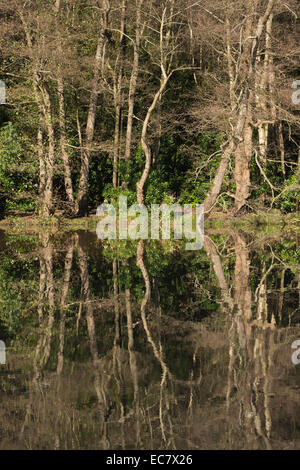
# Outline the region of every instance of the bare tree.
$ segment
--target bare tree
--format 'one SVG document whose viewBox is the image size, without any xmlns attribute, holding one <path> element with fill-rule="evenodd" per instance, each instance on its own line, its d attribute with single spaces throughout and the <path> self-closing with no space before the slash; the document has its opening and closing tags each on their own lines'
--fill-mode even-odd
<svg viewBox="0 0 300 470">
<path fill-rule="evenodd" d="M 97 47 L 94 60 L 93 73 L 93 81 L 90 96 L 89 107 L 86 128 L 85 144 L 82 153 L 81 168 L 78 192 L 77 207 L 78 215 L 83 216 L 88 215 L 88 190 L 89 168 L 91 149 L 94 136 L 97 103 L 99 92 L 99 85 L 105 40 L 105 32 L 107 24 L 107 16 L 110 8 L 108 0 L 103 0 L 101 3 L 101 7 L 99 15 L 99 27 Z"/>
<path fill-rule="evenodd" d="M 274 4 L 274 0 L 269 0 L 264 8 L 259 1 L 254 4 L 247 2 L 246 6 L 249 14 L 246 18 L 246 24 L 245 28 L 241 28 L 241 45 L 239 55 L 236 61 L 238 65 L 238 75 L 234 77 L 231 57 L 230 40 L 230 27 L 227 20 L 227 34 L 226 36 L 228 56 L 228 62 L 230 82 L 230 95 L 234 109 L 232 131 L 223 149 L 220 163 L 212 184 L 211 189 L 204 202 L 205 213 L 208 214 L 214 206 L 219 195 L 227 167 L 232 156 L 237 150 L 239 145 L 246 140 L 249 145 L 250 131 L 245 133 L 247 124 L 250 120 L 250 104 L 252 96 L 253 84 L 255 77 L 260 42 L 268 21 L 273 12 Z M 238 207 L 241 205 L 247 196 L 248 191 L 247 188 L 243 195 L 238 194 Z M 249 174 L 246 170 L 244 183 L 249 188 Z M 235 82 L 239 83 L 239 93 L 237 94 L 233 84 Z M 242 172 L 241 168 L 237 168 L 236 176 L 241 176 Z M 247 148 L 245 154 L 249 157 L 250 150 Z M 244 163 L 248 166 L 248 159 L 244 158 Z"/>
<path fill-rule="evenodd" d="M 145 165 L 141 177 L 136 186 L 137 190 L 137 200 L 138 204 L 143 204 L 144 200 L 144 187 L 150 171 L 151 165 L 151 148 L 148 142 L 148 133 L 151 120 L 154 111 L 159 103 L 169 81 L 175 71 L 179 69 L 174 64 L 174 58 L 175 52 L 179 45 L 180 40 L 180 36 L 179 32 L 171 38 L 171 34 L 174 21 L 173 17 L 176 16 L 174 12 L 175 4 L 174 0 L 165 0 L 161 13 L 157 15 L 157 26 L 149 26 L 156 34 L 158 47 L 155 55 L 152 59 L 154 63 L 160 68 L 160 85 L 157 90 L 150 105 L 147 110 L 143 123 L 141 134 L 141 146 L 145 156 Z"/>
<path fill-rule="evenodd" d="M 59 116 L 60 138 L 60 146 L 61 154 L 64 166 L 64 174 L 65 188 L 68 201 L 72 213 L 75 211 L 75 204 L 73 191 L 73 187 L 71 175 L 71 171 L 68 153 L 66 143 L 66 121 L 65 110 L 64 87 L 64 83 L 62 73 L 61 65 L 59 62 L 57 65 L 57 88 L 59 108 Z M 58 54 L 59 55 L 58 62 L 63 56 L 63 49 L 60 28 L 59 16 L 61 7 L 61 0 L 56 0 L 55 6 L 54 8 L 56 15 L 57 40 Z"/>
</svg>

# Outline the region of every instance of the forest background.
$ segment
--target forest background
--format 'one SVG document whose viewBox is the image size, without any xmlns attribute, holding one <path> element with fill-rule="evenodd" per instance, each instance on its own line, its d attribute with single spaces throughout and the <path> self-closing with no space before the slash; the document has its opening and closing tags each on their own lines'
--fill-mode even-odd
<svg viewBox="0 0 300 470">
<path fill-rule="evenodd" d="M 0 185 L 2 213 L 33 213 L 44 219 L 59 213 L 67 217 L 86 216 L 105 200 L 115 202 L 120 194 L 127 195 L 130 203 L 204 203 L 206 215 L 217 212 L 239 216 L 257 210 L 275 210 L 291 214 L 299 209 L 300 137 L 299 102 L 299 4 L 297 0 L 147 0 L 6 0 L 0 2 L 0 78 L 6 86 L 6 104 L 0 105 Z"/>
</svg>

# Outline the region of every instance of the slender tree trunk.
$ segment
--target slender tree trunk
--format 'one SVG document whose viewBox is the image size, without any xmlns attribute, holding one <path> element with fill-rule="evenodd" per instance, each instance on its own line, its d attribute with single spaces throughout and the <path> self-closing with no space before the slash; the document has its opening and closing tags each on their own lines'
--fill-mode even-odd
<svg viewBox="0 0 300 470">
<path fill-rule="evenodd" d="M 51 104 L 50 97 L 48 91 L 45 86 L 41 85 L 41 88 L 44 101 L 45 118 L 48 136 L 48 151 L 46 155 L 46 181 L 44 194 L 43 199 L 42 207 L 41 209 L 42 211 L 41 215 L 45 217 L 49 217 L 52 213 L 53 199 L 53 178 L 54 172 L 55 150 L 55 140 L 53 124 L 52 119 Z"/>
<path fill-rule="evenodd" d="M 99 86 L 101 66 L 103 55 L 105 39 L 106 17 L 108 10 L 108 4 L 107 0 L 103 0 L 102 5 L 102 11 L 99 20 L 99 31 L 97 47 L 94 62 L 94 73 L 92 87 L 90 97 L 89 107 L 86 128 L 86 133 L 85 146 L 82 151 L 81 168 L 78 191 L 77 208 L 77 212 L 79 216 L 84 216 L 88 215 L 88 191 L 89 169 L 91 151 L 91 147 L 93 142 L 95 125 L 97 104 L 99 92 Z"/>
<path fill-rule="evenodd" d="M 120 48 L 116 62 L 115 69 L 114 97 L 115 107 L 115 127 L 114 140 L 113 163 L 113 186 L 115 189 L 118 185 L 118 164 L 120 152 L 120 142 L 122 122 L 122 87 L 123 79 L 124 65 L 126 42 L 125 34 L 126 26 L 126 12 L 127 0 L 122 0 L 121 15 L 120 38 Z"/>
<path fill-rule="evenodd" d="M 151 104 L 147 112 L 146 117 L 143 123 L 143 126 L 141 138 L 141 143 L 145 156 L 145 166 L 142 175 L 140 179 L 137 183 L 137 200 L 138 204 L 142 205 L 144 201 L 144 196 L 143 189 L 148 176 L 150 171 L 151 163 L 151 151 L 150 147 L 147 142 L 147 136 L 149 124 L 152 114 L 168 82 L 170 75 L 162 79 L 160 88 L 155 95 Z"/>
<path fill-rule="evenodd" d="M 64 88 L 63 79 L 61 74 L 60 65 L 57 72 L 57 88 L 58 92 L 59 112 L 60 141 L 61 154 L 64 166 L 64 178 L 66 194 L 67 196 L 71 211 L 74 212 L 75 208 L 73 190 L 73 186 L 72 182 L 70 165 L 69 161 L 69 157 L 66 145 L 66 137 L 65 116 L 64 93 Z"/>
<path fill-rule="evenodd" d="M 136 14 L 136 32 L 134 46 L 134 52 L 133 61 L 130 80 L 128 98 L 128 112 L 126 134 L 125 149 L 125 153 L 124 157 L 128 168 L 128 163 L 130 159 L 131 153 L 132 139 L 133 121 L 135 101 L 136 91 L 138 78 L 139 68 L 140 40 L 141 42 L 141 11 L 143 0 L 137 0 L 136 7 L 137 7 Z M 127 175 L 123 186 L 128 187 Z"/>
<path fill-rule="evenodd" d="M 272 26 L 273 18 L 273 14 L 270 15 L 266 23 L 266 30 L 265 53 L 263 66 L 263 70 L 261 74 L 259 73 L 259 69 L 256 70 L 256 81 L 258 84 L 259 92 L 257 95 L 257 107 L 261 110 L 263 118 L 258 126 L 259 148 L 260 154 L 266 167 L 267 159 L 268 140 L 269 132 L 269 123 L 265 122 L 268 116 L 268 105 L 270 90 L 272 66 L 271 45 Z"/>
<path fill-rule="evenodd" d="M 283 134 L 283 130 L 282 121 L 280 121 L 278 126 L 278 130 L 279 144 L 280 154 L 282 171 L 284 178 L 286 173 L 285 168 L 285 150 Z"/>
<path fill-rule="evenodd" d="M 228 68 L 229 84 L 230 102 L 231 104 L 231 108 L 232 112 L 236 103 L 235 88 L 235 77 L 234 64 L 232 55 L 231 34 L 230 20 L 229 19 L 227 14 L 226 17 L 226 48 L 227 64 Z"/>
<path fill-rule="evenodd" d="M 41 120 L 41 116 L 40 114 L 39 119 L 39 120 L 37 136 L 38 156 L 39 156 L 39 206 L 40 206 L 43 199 L 45 190 L 46 182 L 46 169 L 44 157 L 43 138 L 42 124 Z"/>
<path fill-rule="evenodd" d="M 248 121 L 245 126 L 244 133 L 244 142 L 239 145 L 236 150 L 235 155 L 235 170 L 234 174 L 236 187 L 235 198 L 235 210 L 237 211 L 246 204 L 247 199 L 250 194 L 250 165 L 252 156 L 253 144 L 252 140 L 253 136 L 253 130 L 251 126 Z"/>
<path fill-rule="evenodd" d="M 113 187 L 117 189 L 118 183 L 118 165 L 120 149 L 120 143 L 121 121 L 121 111 L 122 113 L 120 102 L 121 97 L 119 93 L 116 93 L 115 98 L 118 103 L 116 104 L 115 109 L 115 125 L 114 138 L 113 161 Z"/>
<path fill-rule="evenodd" d="M 24 29 L 27 45 L 30 52 L 33 68 L 33 90 L 38 109 L 39 116 L 38 139 L 38 152 L 40 168 L 39 199 L 39 215 L 46 218 L 50 216 L 52 208 L 53 186 L 54 158 L 55 147 L 54 140 L 54 131 L 52 122 L 50 96 L 42 82 L 42 79 L 39 72 L 39 59 L 34 55 L 32 39 L 28 25 L 21 11 L 18 12 Z M 43 131 L 47 132 L 48 140 L 48 151 L 46 154 L 43 144 Z"/>
</svg>

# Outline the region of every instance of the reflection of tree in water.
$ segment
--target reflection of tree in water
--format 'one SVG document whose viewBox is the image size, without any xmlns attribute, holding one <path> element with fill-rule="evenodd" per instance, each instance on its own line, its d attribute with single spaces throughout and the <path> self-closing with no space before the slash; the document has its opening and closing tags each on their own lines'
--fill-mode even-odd
<svg viewBox="0 0 300 470">
<path fill-rule="evenodd" d="M 42 416 L 45 420 L 47 416 L 47 405 L 45 399 L 44 388 L 49 386 L 45 377 L 44 370 L 50 357 L 51 351 L 51 341 L 53 333 L 55 318 L 55 290 L 53 274 L 53 246 L 49 232 L 42 232 L 40 235 L 41 248 L 39 252 L 40 273 L 39 286 L 38 311 L 39 323 L 39 334 L 34 356 L 33 373 L 32 381 L 29 386 L 29 401 L 26 408 L 25 418 L 21 431 L 21 437 L 23 437 L 24 433 L 30 422 L 35 421 L 35 414 Z M 64 275 L 60 301 L 60 311 L 59 344 L 57 362 L 57 374 L 60 375 L 63 369 L 64 355 L 65 312 L 65 305 L 69 289 L 73 257 L 74 239 L 72 236 L 65 258 Z M 59 435 L 55 436 L 55 447 L 59 447 Z"/>
<path fill-rule="evenodd" d="M 175 394 L 175 384 L 180 384 L 186 387 L 192 387 L 200 384 L 200 378 L 196 381 L 182 381 L 175 378 L 169 369 L 166 363 L 161 342 L 160 341 L 157 345 L 151 333 L 147 319 L 146 312 L 146 308 L 151 298 L 151 286 L 149 276 L 144 261 L 144 242 L 140 240 L 137 250 L 137 265 L 141 270 L 145 285 L 145 293 L 141 303 L 141 314 L 143 326 L 147 337 L 147 339 L 151 346 L 155 357 L 158 361 L 161 367 L 162 374 L 161 377 L 159 399 L 159 420 L 162 440 L 164 444 L 163 448 L 176 449 L 176 434 L 174 430 L 173 418 L 176 414 L 174 409 L 177 402 Z M 151 418 L 150 420 L 150 426 L 152 427 Z"/>
<path fill-rule="evenodd" d="M 270 402 L 272 391 L 273 359 L 277 334 L 275 317 L 274 312 L 268 312 L 267 284 L 268 274 L 275 268 L 273 255 L 268 270 L 264 259 L 260 275 L 260 280 L 254 293 L 251 292 L 250 283 L 250 252 L 247 242 L 247 237 L 242 232 L 230 231 L 230 235 L 233 241 L 235 254 L 234 283 L 233 295 L 230 294 L 222 267 L 221 260 L 213 241 L 207 236 L 205 242 L 205 248 L 212 261 L 216 277 L 220 286 L 222 299 L 222 307 L 225 312 L 231 312 L 231 325 L 229 329 L 229 360 L 226 399 L 228 435 L 227 435 L 229 447 L 235 447 L 237 442 L 241 448 L 264 449 L 271 449 L 272 417 Z M 282 312 L 285 268 L 283 268 L 279 294 L 279 321 L 282 321 Z"/>
<path fill-rule="evenodd" d="M 99 254 L 96 271 L 87 244 L 81 235 L 70 235 L 64 243 L 64 261 L 57 267 L 59 256 L 53 239 L 46 233 L 40 235 L 38 313 L 39 327 L 33 362 L 33 373 L 25 394 L 18 401 L 24 405 L 22 423 L 18 428 L 19 446 L 27 448 L 125 448 L 175 449 L 180 448 L 273 448 L 278 418 L 273 402 L 277 377 L 285 373 L 283 365 L 278 364 L 278 352 L 289 338 L 284 327 L 286 314 L 286 295 L 290 281 L 298 286 L 299 274 L 290 275 L 290 265 L 279 263 L 280 256 L 271 250 L 256 263 L 254 275 L 251 264 L 253 239 L 242 232 L 229 230 L 224 246 L 216 238 L 205 237 L 205 252 L 196 254 L 202 259 L 207 254 L 220 291 L 220 311 L 200 321 L 189 320 L 179 312 L 170 314 L 167 310 L 159 273 L 154 275 L 146 245 L 141 241 L 137 244 L 136 258 L 121 256 L 115 250 L 107 263 Z M 215 279 L 200 272 L 204 283 L 197 295 L 204 297 L 215 290 Z M 188 363 L 183 356 L 187 351 L 190 356 L 188 369 L 182 373 L 175 364 L 176 354 L 181 356 L 180 368 Z M 175 349 L 169 342 L 175 338 Z"/>
<path fill-rule="evenodd" d="M 53 248 L 49 233 L 43 231 L 40 236 L 41 247 L 39 253 L 40 272 L 39 287 L 38 309 L 39 327 L 39 335 L 34 357 L 34 371 L 31 383 L 29 387 L 29 401 L 26 410 L 24 422 L 21 431 L 21 438 L 23 435 L 26 427 L 33 418 L 37 403 L 36 399 L 39 394 L 42 396 L 43 380 L 43 370 L 49 359 L 51 348 L 51 339 L 53 332 L 55 309 L 53 269 Z M 45 407 L 39 411 L 45 413 Z"/>
<path fill-rule="evenodd" d="M 231 411 L 234 404 L 238 401 L 239 411 L 239 426 L 244 432 L 247 448 L 270 448 L 271 419 L 269 405 L 269 368 L 272 349 L 267 347 L 268 341 L 270 346 L 272 340 L 269 336 L 269 328 L 273 325 L 268 323 L 267 315 L 265 264 L 262 274 L 262 279 L 258 291 L 257 310 L 252 312 L 252 298 L 249 279 L 250 273 L 249 268 L 250 264 L 249 251 L 246 240 L 241 234 L 233 233 L 236 259 L 235 263 L 234 304 L 232 315 L 232 325 L 229 332 L 229 355 L 230 359 L 228 373 L 227 406 L 229 418 L 229 434 L 232 430 L 230 423 L 232 416 Z"/>
<path fill-rule="evenodd" d="M 96 331 L 92 305 L 90 297 L 89 278 L 87 258 L 86 254 L 80 244 L 78 242 L 78 253 L 82 291 L 82 297 L 84 305 L 85 305 L 87 325 L 91 354 L 93 363 L 94 385 L 98 402 L 98 422 L 100 439 L 99 446 L 103 449 L 109 449 L 109 441 L 107 437 L 107 413 L 108 409 L 107 394 L 107 389 L 110 378 L 108 371 L 104 369 L 103 365 L 100 360 L 98 352 Z"/>
</svg>

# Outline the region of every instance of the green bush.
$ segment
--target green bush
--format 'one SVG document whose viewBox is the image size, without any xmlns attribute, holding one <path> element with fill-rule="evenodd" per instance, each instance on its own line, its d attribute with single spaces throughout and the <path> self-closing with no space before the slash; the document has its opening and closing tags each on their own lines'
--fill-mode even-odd
<svg viewBox="0 0 300 470">
<path fill-rule="evenodd" d="M 0 186 L 3 192 L 10 193 L 15 187 L 15 183 L 14 170 L 18 165 L 21 159 L 21 155 L 22 151 L 21 146 L 18 139 L 17 133 L 12 123 L 10 121 L 0 129 Z"/>
</svg>

